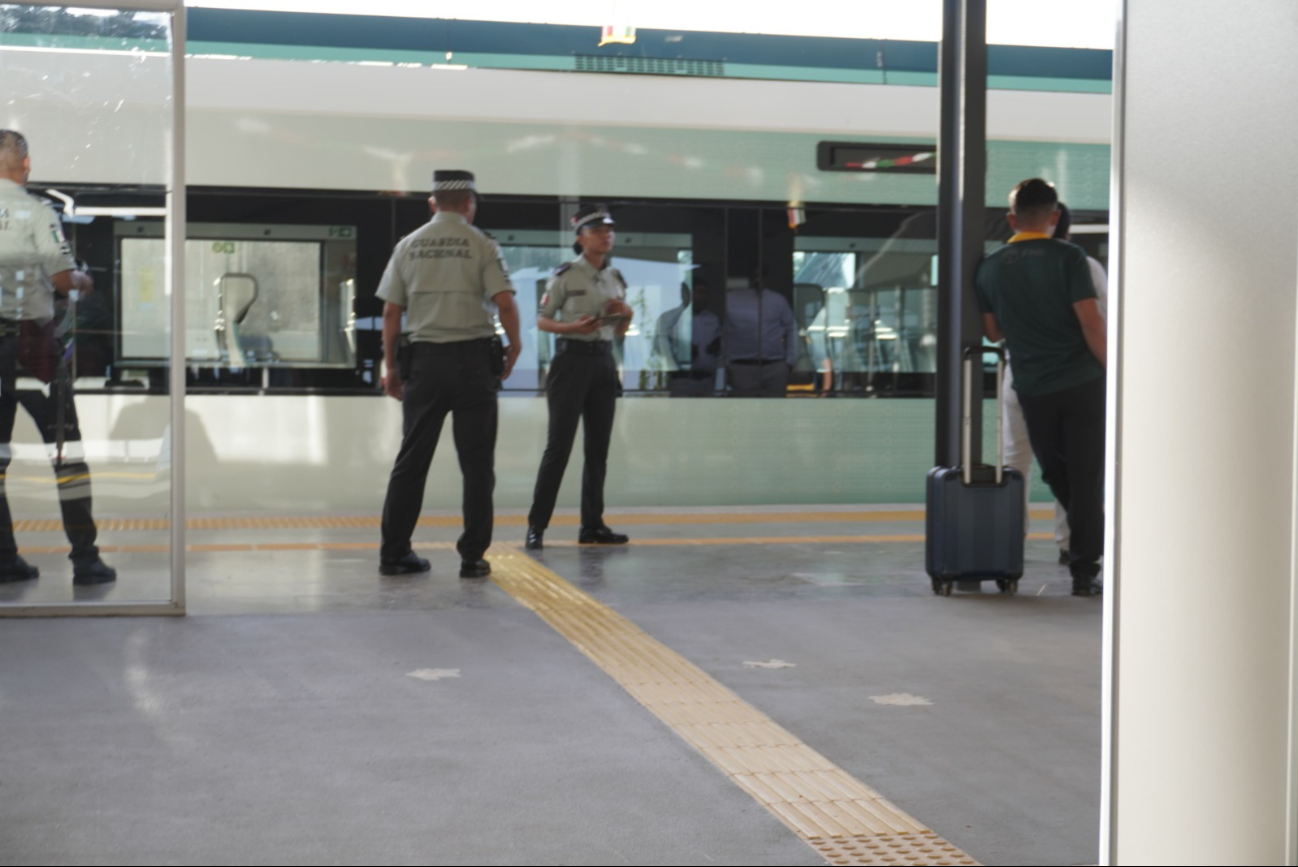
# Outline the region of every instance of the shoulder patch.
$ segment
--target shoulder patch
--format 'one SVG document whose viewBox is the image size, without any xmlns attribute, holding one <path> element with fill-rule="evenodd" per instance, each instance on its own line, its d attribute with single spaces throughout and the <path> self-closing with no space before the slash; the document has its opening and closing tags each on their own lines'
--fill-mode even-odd
<svg viewBox="0 0 1298 867">
<path fill-rule="evenodd" d="M 572 267 L 573 263 L 568 262 L 563 264 L 562 264 L 555 268 L 553 273 L 555 277 L 566 272 Z"/>
</svg>

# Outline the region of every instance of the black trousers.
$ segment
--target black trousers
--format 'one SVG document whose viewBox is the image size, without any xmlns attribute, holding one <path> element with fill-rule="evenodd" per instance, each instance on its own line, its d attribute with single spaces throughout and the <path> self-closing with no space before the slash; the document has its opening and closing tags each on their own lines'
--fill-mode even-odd
<svg viewBox="0 0 1298 867">
<path fill-rule="evenodd" d="M 98 557 L 97 530 L 92 515 L 92 503 L 89 467 L 85 462 L 73 395 L 71 378 L 64 364 L 57 367 L 47 391 L 17 391 L 16 380 L 22 369 L 18 359 L 19 338 L 15 335 L 0 336 L 0 561 L 13 558 L 17 554 L 12 515 L 5 493 L 6 471 L 12 460 L 11 439 L 19 405 L 30 415 L 47 445 L 57 444 L 60 420 L 63 426 L 65 459 L 55 454 L 53 462 L 64 529 L 72 548 L 70 558 L 76 562 L 91 561 Z"/>
<path fill-rule="evenodd" d="M 787 362 L 781 360 L 761 362 L 732 362 L 727 365 L 727 375 L 729 379 L 733 397 L 782 397 L 786 396 L 790 373 L 790 367 Z"/>
<path fill-rule="evenodd" d="M 548 527 L 575 439 L 579 420 L 584 426 L 584 463 L 581 503 L 581 523 L 587 527 L 603 527 L 604 489 L 616 401 L 622 390 L 610 345 L 606 342 L 583 342 L 560 340 L 559 351 L 547 376 L 546 389 L 549 418 L 547 443 L 539 470 L 528 524 L 543 529 Z"/>
<path fill-rule="evenodd" d="M 1098 573 L 1098 563 L 1103 551 L 1103 490 L 1105 443 L 1105 379 L 1101 377 L 1087 383 L 1052 394 L 1033 396 L 1019 395 L 1033 451 L 1042 469 L 1043 477 L 1056 499 L 1067 511 L 1070 530 L 1070 566 L 1075 576 L 1092 577 Z"/>
<path fill-rule="evenodd" d="M 381 560 L 397 561 L 411 551 L 411 540 L 421 510 L 428 473 L 446 416 L 452 414 L 453 435 L 463 479 L 462 509 L 465 528 L 456 545 L 462 560 L 478 560 L 491 544 L 493 527 L 494 453 L 497 434 L 497 394 L 500 382 L 490 368 L 490 342 L 484 339 L 443 344 L 412 343 L 410 369 L 403 383 L 403 441 L 391 474 L 383 511 Z"/>
</svg>

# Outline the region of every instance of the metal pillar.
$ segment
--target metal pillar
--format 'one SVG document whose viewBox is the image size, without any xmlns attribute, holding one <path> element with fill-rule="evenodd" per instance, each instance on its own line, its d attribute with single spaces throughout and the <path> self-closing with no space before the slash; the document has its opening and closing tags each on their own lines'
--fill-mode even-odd
<svg viewBox="0 0 1298 867">
<path fill-rule="evenodd" d="M 939 142 L 938 277 L 939 282 L 936 441 L 935 464 L 950 467 L 960 463 L 962 358 L 965 347 L 982 345 L 981 318 L 973 292 L 973 273 L 982 254 L 985 233 L 986 112 L 987 51 L 986 40 L 986 0 L 943 0 L 943 31 L 939 62 L 941 117 Z M 982 377 L 974 376 L 971 442 L 972 459 L 977 463 L 982 452 Z"/>
</svg>

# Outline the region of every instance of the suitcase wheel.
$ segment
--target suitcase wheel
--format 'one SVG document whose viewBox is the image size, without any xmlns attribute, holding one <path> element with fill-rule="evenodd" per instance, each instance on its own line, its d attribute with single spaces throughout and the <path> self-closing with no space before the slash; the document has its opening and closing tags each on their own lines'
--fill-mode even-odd
<svg viewBox="0 0 1298 867">
<path fill-rule="evenodd" d="M 944 596 L 950 596 L 952 592 L 954 582 L 937 578 L 933 578 L 931 581 L 933 591 L 935 595 Z"/>
<path fill-rule="evenodd" d="M 1015 578 L 1002 578 L 996 580 L 996 584 L 1001 593 L 1007 595 L 1016 595 L 1018 590 L 1019 579 Z"/>
</svg>

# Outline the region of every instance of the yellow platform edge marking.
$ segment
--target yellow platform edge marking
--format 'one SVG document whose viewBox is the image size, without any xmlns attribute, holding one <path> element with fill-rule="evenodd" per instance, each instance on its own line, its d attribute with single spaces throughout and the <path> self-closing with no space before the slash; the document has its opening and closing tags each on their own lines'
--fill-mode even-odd
<svg viewBox="0 0 1298 867">
<path fill-rule="evenodd" d="M 492 549 L 492 579 L 522 605 L 528 607 L 602 669 L 638 701 L 831 863 L 849 865 L 916 864 L 977 865 L 976 861 L 865 784 L 851 776 L 692 663 L 638 628 L 635 624 L 532 559 L 520 553 Z"/>
<path fill-rule="evenodd" d="M 866 523 L 923 521 L 925 511 L 921 508 L 908 510 L 859 511 L 772 512 L 701 513 L 685 511 L 668 514 L 635 513 L 609 514 L 611 523 L 632 526 L 671 525 L 717 525 L 827 523 Z M 346 529 L 379 528 L 381 519 L 376 515 L 324 516 L 249 515 L 245 516 L 191 518 L 186 521 L 186 529 L 193 530 Z M 99 529 L 105 531 L 166 531 L 171 524 L 166 518 L 140 519 L 106 519 L 98 522 Z M 63 530 L 59 519 L 26 519 L 13 522 L 17 532 L 57 532 Z M 419 519 L 419 527 L 460 527 L 460 516 L 427 516 Z M 527 525 L 526 516 L 496 516 L 495 525 L 499 527 L 522 527 Z M 575 516 L 556 516 L 552 522 L 552 526 L 578 526 L 579 518 Z M 1032 509 L 1030 515 L 1035 519 L 1053 518 L 1053 511 L 1048 509 Z"/>
</svg>

